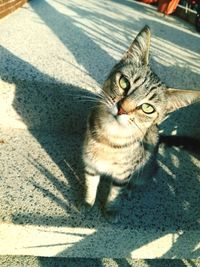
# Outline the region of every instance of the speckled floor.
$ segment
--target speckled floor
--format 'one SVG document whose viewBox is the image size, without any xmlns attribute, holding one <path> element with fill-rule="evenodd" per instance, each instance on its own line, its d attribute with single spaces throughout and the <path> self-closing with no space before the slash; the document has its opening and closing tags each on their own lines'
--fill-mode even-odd
<svg viewBox="0 0 200 267">
<path fill-rule="evenodd" d="M 153 181 L 147 187 L 135 189 L 132 201 L 124 198 L 122 222 L 118 225 L 111 225 L 100 214 L 98 204 L 89 214 L 81 214 L 77 209 L 77 200 L 81 195 L 81 179 L 82 171 L 80 154 L 87 115 L 93 103 L 80 101 L 85 90 L 96 91 L 110 68 L 116 61 L 140 28 L 147 23 L 152 29 L 152 64 L 158 75 L 170 86 L 192 89 L 198 89 L 200 84 L 200 49 L 199 45 L 200 37 L 190 25 L 174 17 L 163 17 L 150 6 L 131 1 L 86 1 L 75 0 L 63 1 L 43 1 L 33 0 L 22 8 L 0 22 L 0 87 L 0 204 L 0 241 L 5 245 L 0 247 L 0 254 L 14 254 L 46 256 L 110 258 L 153 258 L 157 257 L 170 258 L 200 258 L 200 211 L 199 207 L 200 197 L 200 157 L 179 149 L 161 147 L 159 151 L 159 170 Z M 200 117 L 200 105 L 196 104 L 172 115 L 162 124 L 161 129 L 164 133 L 176 133 L 198 137 L 200 133 L 199 121 Z M 131 266 L 127 261 L 115 260 L 113 266 Z M 160 266 L 156 262 L 146 266 Z M 191 266 L 184 263 L 179 261 L 180 266 Z"/>
<path fill-rule="evenodd" d="M 65 226 L 97 228 L 104 226 L 109 226 L 100 214 L 93 215 L 85 218 L 83 214 L 78 214 L 76 201 L 81 190 L 82 172 L 80 154 L 82 144 L 80 135 L 51 134 L 46 132 L 29 131 L 18 129 L 5 130 L 7 131 L 0 130 L 2 144 L 1 142 L 0 164 L 2 172 L 1 175 L 1 207 L 0 212 L 2 221 L 7 223 L 12 222 L 18 224 L 24 224 L 56 226 Z M 198 165 L 200 161 L 198 157 L 190 155 L 186 152 L 175 148 L 161 148 L 158 160 L 160 167 L 156 176 L 152 182 L 143 188 L 136 188 L 131 199 L 124 199 L 122 222 L 121 227 L 147 230 L 152 229 L 157 229 L 160 233 L 173 230 L 199 230 L 199 181 L 200 181 Z M 98 208 L 92 212 L 97 212 Z"/>
<path fill-rule="evenodd" d="M 68 258 L 70 259 L 62 258 L 47 258 L 43 257 L 23 256 L 0 256 L 0 267 L 23 267 L 27 266 L 36 267 L 75 267 L 79 266 L 84 267 L 170 267 L 200 267 L 200 260 L 143 260 L 121 259 L 116 259 L 118 258 L 113 259 L 109 258 L 97 259 L 85 259 L 81 258 L 77 259 Z"/>
<path fill-rule="evenodd" d="M 42 248 L 49 247 L 54 248 L 55 252 L 48 252 L 69 256 L 91 257 L 93 255 L 109 256 L 114 257 L 115 253 L 121 258 L 146 245 L 160 239 L 161 244 L 167 242 L 167 248 L 163 245 L 163 249 L 151 252 L 167 258 L 174 256 L 181 258 L 185 255 L 196 258 L 199 254 L 198 247 L 200 235 L 199 220 L 199 167 L 199 159 L 195 156 L 190 155 L 186 152 L 174 149 L 160 149 L 159 163 L 160 167 L 158 173 L 152 182 L 144 188 L 136 189 L 131 200 L 125 198 L 122 210 L 122 222 L 118 225 L 110 225 L 103 217 L 98 206 L 91 212 L 87 214 L 78 213 L 76 201 L 81 194 L 81 166 L 79 157 L 81 145 L 80 135 L 49 134 L 42 132 L 11 129 L 12 130 L 0 131 L 2 140 L 0 157 L 1 175 L 1 206 L 0 213 L 1 221 L 5 224 L 40 226 L 41 232 L 48 231 L 66 232 L 65 239 L 61 245 L 50 236 L 51 242 L 32 238 L 32 250 L 24 249 L 22 253 L 39 253 L 35 248 L 41 246 L 41 253 L 46 253 Z M 86 236 L 81 242 L 74 237 L 75 232 L 79 237 Z M 93 229 L 89 233 L 78 229 Z M 69 248 L 69 240 L 75 244 Z M 174 238 L 174 243 L 172 247 L 170 238 Z M 16 228 L 16 232 L 19 231 L 23 236 L 23 231 Z M 23 244 L 28 247 L 26 240 Z M 1 253 L 7 252 L 2 248 Z M 173 235 L 167 240 L 169 234 Z M 1 231 L 5 233 L 4 227 Z M 29 233 L 34 230 L 29 229 Z"/>
</svg>

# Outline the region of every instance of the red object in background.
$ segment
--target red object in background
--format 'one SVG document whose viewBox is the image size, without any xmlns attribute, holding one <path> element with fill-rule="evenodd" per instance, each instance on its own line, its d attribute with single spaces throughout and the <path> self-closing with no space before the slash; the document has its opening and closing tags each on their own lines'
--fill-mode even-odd
<svg viewBox="0 0 200 267">
<path fill-rule="evenodd" d="M 158 2 L 158 0 L 138 0 L 141 2 L 148 4 L 152 4 Z"/>
<path fill-rule="evenodd" d="M 163 13 L 167 15 L 168 15 L 174 12 L 175 11 L 180 0 L 159 0 L 158 3 L 158 11 Z"/>
</svg>

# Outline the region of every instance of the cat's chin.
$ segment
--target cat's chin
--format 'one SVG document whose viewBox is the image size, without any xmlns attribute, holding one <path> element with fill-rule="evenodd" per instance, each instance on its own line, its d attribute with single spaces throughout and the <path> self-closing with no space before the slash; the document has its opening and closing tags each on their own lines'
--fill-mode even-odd
<svg viewBox="0 0 200 267">
<path fill-rule="evenodd" d="M 118 123 L 121 126 L 126 127 L 130 126 L 129 117 L 127 114 L 124 114 L 118 115 L 118 110 L 116 105 L 114 105 L 109 111 L 109 112 Z"/>
<path fill-rule="evenodd" d="M 129 126 L 130 128 L 129 116 L 125 114 L 121 115 L 119 115 L 115 116 L 116 119 L 119 124 L 124 127 L 128 127 Z"/>
</svg>

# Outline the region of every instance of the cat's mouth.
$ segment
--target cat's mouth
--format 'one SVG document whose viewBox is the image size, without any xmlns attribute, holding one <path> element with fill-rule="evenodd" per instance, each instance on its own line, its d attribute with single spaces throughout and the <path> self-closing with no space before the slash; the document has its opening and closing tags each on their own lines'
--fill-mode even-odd
<svg viewBox="0 0 200 267">
<path fill-rule="evenodd" d="M 128 115 L 126 111 L 122 108 L 122 105 L 121 107 L 119 103 L 118 105 L 119 101 L 117 104 L 117 114 L 118 116 L 121 115 L 125 114 Z"/>
<path fill-rule="evenodd" d="M 110 112 L 118 123 L 122 126 L 126 126 L 130 125 L 129 118 L 129 116 L 127 112 L 117 103 L 111 108 Z"/>
<path fill-rule="evenodd" d="M 122 115 L 128 115 L 128 114 L 123 108 L 120 104 L 119 102 L 115 104 L 109 109 L 111 110 L 109 110 L 111 114 L 115 117 Z"/>
</svg>

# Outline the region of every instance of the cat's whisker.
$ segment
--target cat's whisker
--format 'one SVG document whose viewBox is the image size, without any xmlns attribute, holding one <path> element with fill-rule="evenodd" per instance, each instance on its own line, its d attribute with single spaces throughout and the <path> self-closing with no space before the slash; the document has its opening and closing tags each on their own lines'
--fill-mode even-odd
<svg viewBox="0 0 200 267">
<path fill-rule="evenodd" d="M 70 101 L 75 102 L 99 102 L 99 100 L 93 99 L 73 99 Z"/>
<path fill-rule="evenodd" d="M 76 96 L 72 98 L 79 99 L 91 99 L 98 100 L 101 98 L 97 97 L 85 96 Z"/>
<path fill-rule="evenodd" d="M 95 102 L 99 102 L 109 107 L 111 107 L 113 104 L 113 102 L 111 102 L 111 98 L 107 95 L 106 96 L 105 91 L 103 95 L 101 92 L 104 92 L 103 91 L 99 92 L 94 93 L 96 94 L 88 95 L 84 95 L 80 94 L 76 95 L 72 94 L 67 94 L 67 95 L 72 97 L 72 101 L 86 101 L 90 100 Z"/>
<path fill-rule="evenodd" d="M 112 106 L 114 103 L 113 99 L 109 96 L 109 94 L 102 90 L 103 91 L 101 91 L 106 98 Z"/>
<path fill-rule="evenodd" d="M 99 102 L 104 104 L 109 107 L 111 107 L 111 104 L 104 99 L 100 100 L 99 101 Z"/>
<path fill-rule="evenodd" d="M 86 98 L 88 99 L 80 98 L 75 98 L 70 100 L 72 101 L 70 102 L 91 102 L 98 103 L 99 101 L 99 99 L 92 99 Z"/>
<path fill-rule="evenodd" d="M 74 99 L 78 99 L 78 101 L 87 101 L 91 100 L 89 101 L 99 102 L 109 107 L 111 107 L 111 103 L 109 101 L 108 102 L 106 98 L 99 95 L 95 95 L 97 96 L 92 97 L 94 96 L 79 96 L 73 97 L 72 102 Z"/>
<path fill-rule="evenodd" d="M 143 131 L 138 125 L 135 121 L 134 119 L 130 120 L 135 124 L 135 126 L 139 129 L 143 136 L 142 138 L 144 137 L 145 133 Z M 142 140 L 143 139 L 141 139 L 141 140 Z"/>
<path fill-rule="evenodd" d="M 98 107 L 98 105 L 95 105 L 88 107 L 88 109 L 94 109 Z"/>
<path fill-rule="evenodd" d="M 99 96 L 107 100 L 109 103 L 113 105 L 114 103 L 112 99 L 105 91 L 101 90 L 98 94 Z"/>
<path fill-rule="evenodd" d="M 94 93 L 91 92 L 91 94 L 87 93 L 89 94 L 85 93 L 87 94 L 82 93 L 78 93 L 77 92 L 73 93 L 66 93 L 67 96 L 76 97 L 90 97 L 99 98 L 98 94 Z"/>
<path fill-rule="evenodd" d="M 102 96 L 101 97 L 99 101 L 99 102 L 103 103 L 107 106 L 111 108 L 113 105 L 114 104 L 110 102 L 106 97 Z"/>
<path fill-rule="evenodd" d="M 99 95 L 100 95 L 109 99 L 110 101 L 111 99 L 111 98 L 105 91 L 101 90 L 99 93 Z"/>
</svg>

